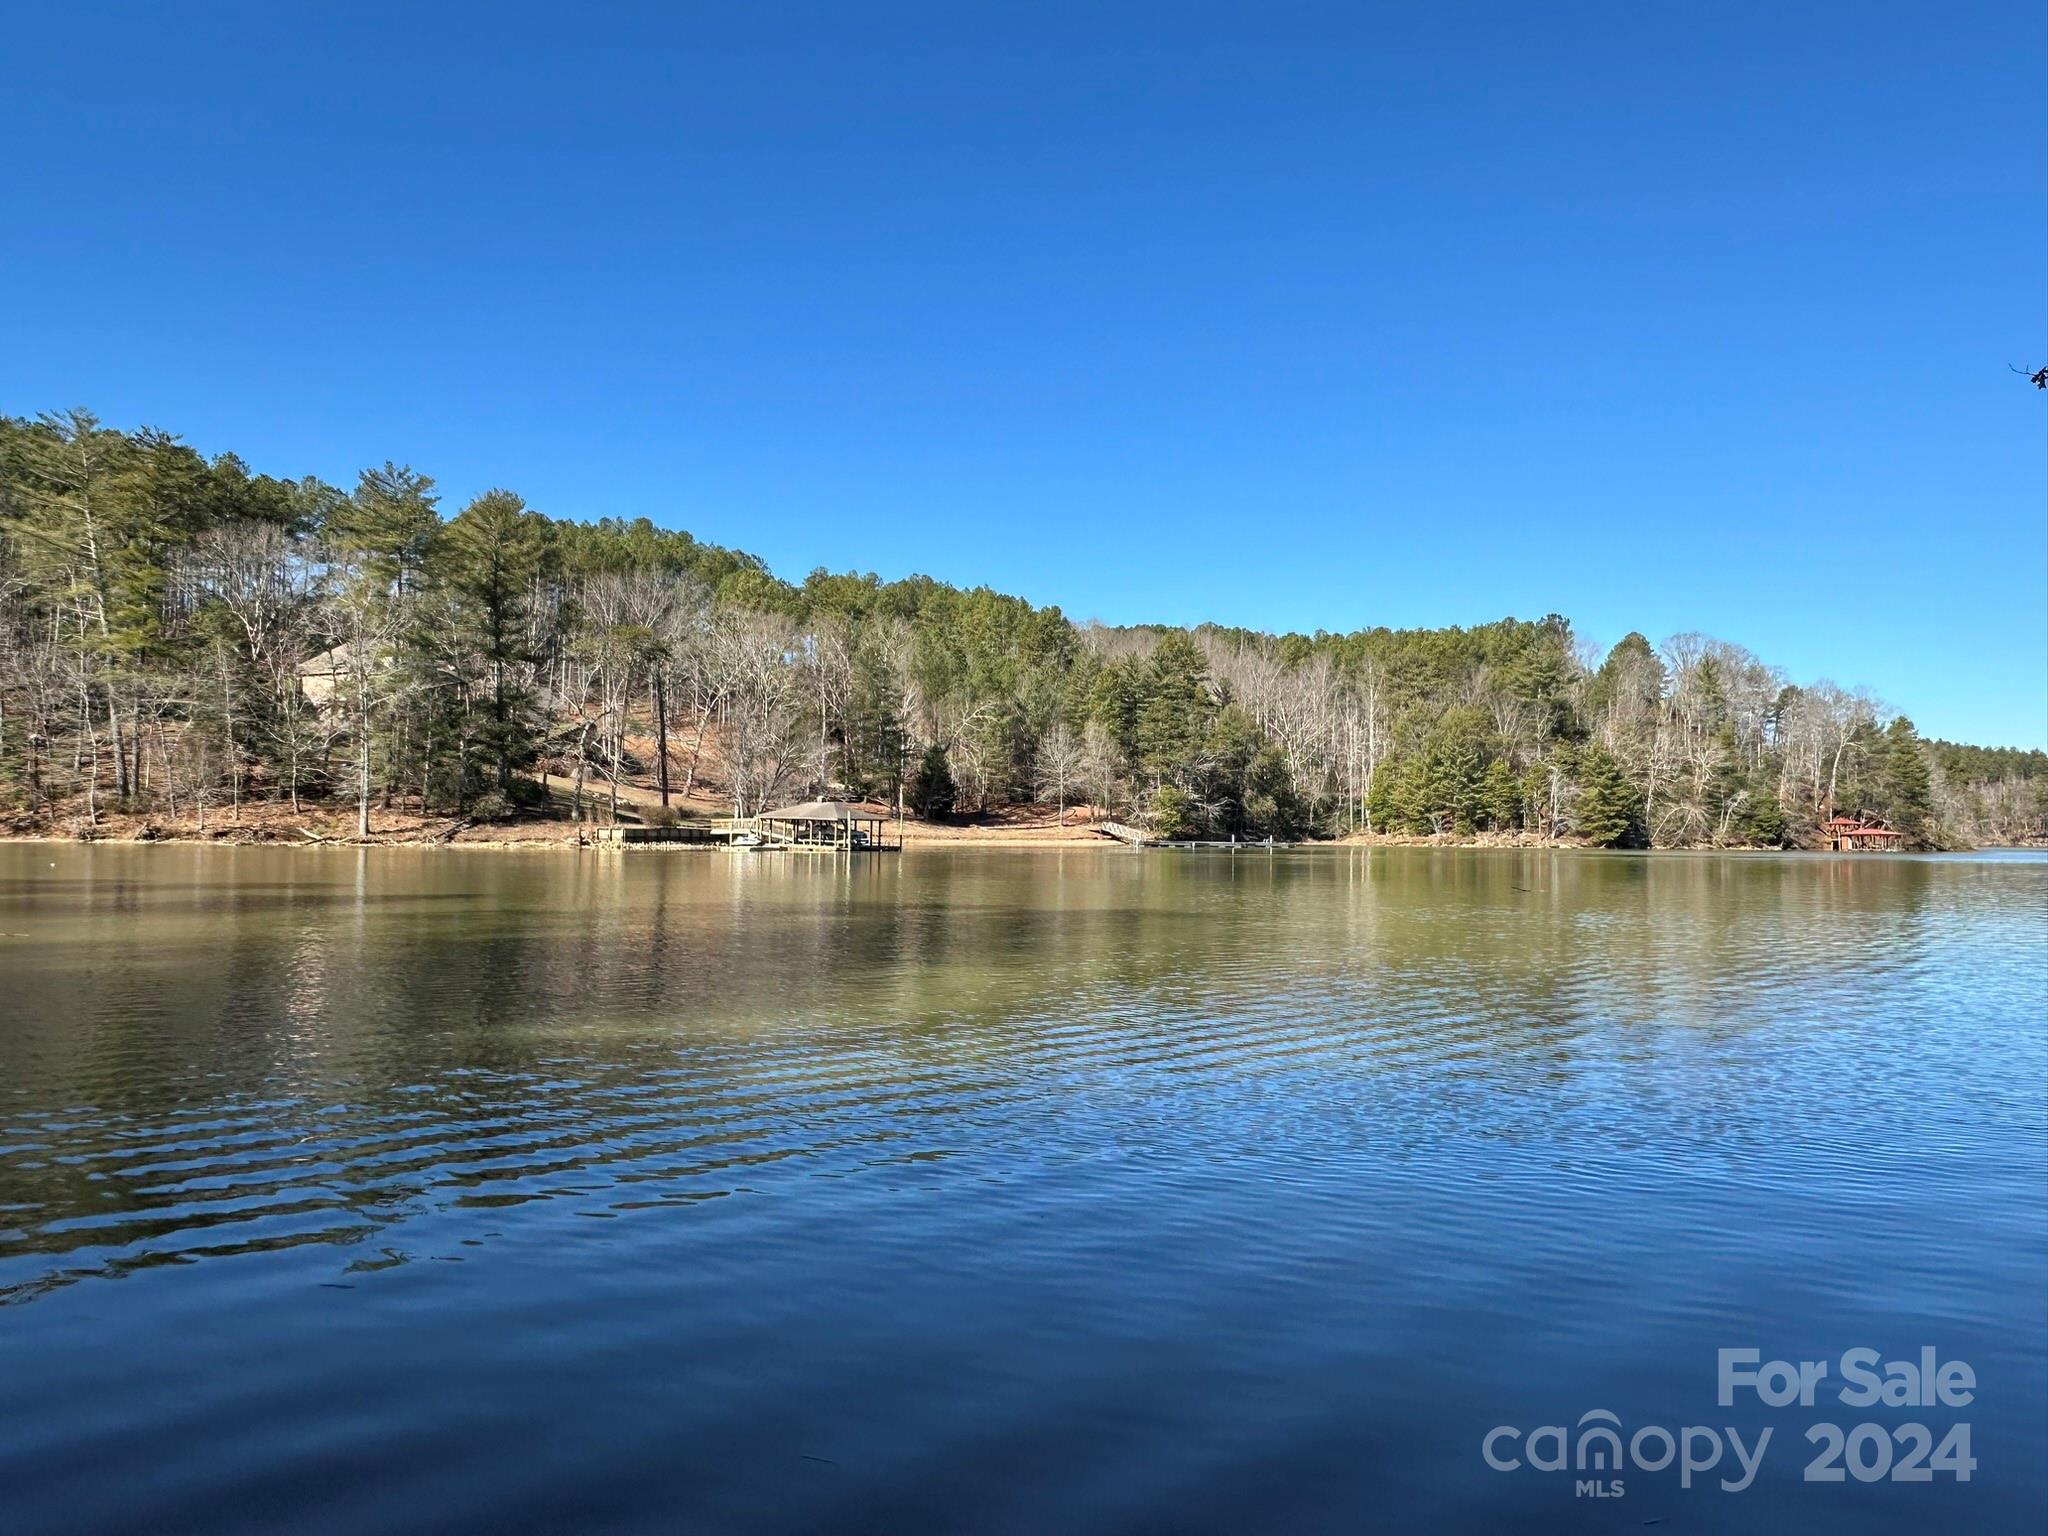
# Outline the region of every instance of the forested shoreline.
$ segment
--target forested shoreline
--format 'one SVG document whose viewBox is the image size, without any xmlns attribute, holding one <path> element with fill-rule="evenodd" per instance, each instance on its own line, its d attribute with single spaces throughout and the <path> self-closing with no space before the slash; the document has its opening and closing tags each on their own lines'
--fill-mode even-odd
<svg viewBox="0 0 2048 1536">
<path fill-rule="evenodd" d="M 163 431 L 115 431 L 76 411 L 0 422 L 0 808 L 12 832 L 92 834 L 112 813 L 147 814 L 181 826 L 232 825 L 253 808 L 350 809 L 359 835 L 394 805 L 474 823 L 651 813 L 621 802 L 628 785 L 681 809 L 716 800 L 733 815 L 813 793 L 866 797 L 944 818 L 1032 803 L 1139 819 L 1160 836 L 1506 836 L 1653 847 L 1812 847 L 1830 815 L 1888 825 L 1918 848 L 2007 843 L 2048 836 L 2048 753 L 1931 742 L 1869 694 L 1790 678 L 1737 645 L 1688 633 L 1654 646 L 1638 633 L 1593 654 L 1560 616 L 1456 628 L 1274 636 L 1232 628 L 1103 627 L 990 590 L 820 571 L 792 585 L 754 558 L 642 520 L 555 521 L 496 489 L 447 514 L 430 477 L 389 462 L 344 487 L 259 474 L 231 454 L 208 460 Z"/>
</svg>

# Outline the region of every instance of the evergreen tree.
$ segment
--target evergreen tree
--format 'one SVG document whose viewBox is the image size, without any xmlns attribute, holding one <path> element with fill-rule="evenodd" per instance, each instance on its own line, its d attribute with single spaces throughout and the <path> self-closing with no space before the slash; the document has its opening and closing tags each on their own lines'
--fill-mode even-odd
<svg viewBox="0 0 2048 1536">
<path fill-rule="evenodd" d="M 1164 784 L 1152 796 L 1149 818 L 1153 834 L 1161 839 L 1172 840 L 1183 838 L 1194 830 L 1192 805 L 1187 793 L 1174 784 Z"/>
<path fill-rule="evenodd" d="M 1914 843 L 1924 843 L 1928 838 L 1932 814 L 1931 778 L 1924 746 L 1911 720 L 1902 715 L 1893 719 L 1885 734 L 1879 778 L 1881 812 L 1892 828 L 1903 833 Z"/>
<path fill-rule="evenodd" d="M 1277 746 L 1267 745 L 1258 752 L 1249 769 L 1243 803 L 1247 832 L 1281 838 L 1293 838 L 1307 827 L 1307 813 L 1289 770 L 1285 755 Z"/>
<path fill-rule="evenodd" d="M 1086 708 L 1086 719 L 1106 731 L 1126 764 L 1137 756 L 1137 724 L 1141 700 L 1130 665 L 1120 662 L 1102 667 L 1089 686 Z"/>
<path fill-rule="evenodd" d="M 1136 745 L 1139 762 L 1158 782 L 1184 775 L 1194 766 L 1208 731 L 1214 705 L 1208 689 L 1208 669 L 1191 637 L 1181 630 L 1170 630 L 1160 639 L 1147 665 L 1136 727 Z"/>
<path fill-rule="evenodd" d="M 1254 721 L 1242 710 L 1233 706 L 1218 711 L 1201 754 L 1207 766 L 1205 797 L 1214 804 L 1217 832 L 1233 836 L 1248 834 L 1252 824 L 1250 801 L 1255 792 L 1252 781 L 1263 743 Z"/>
<path fill-rule="evenodd" d="M 339 644 L 332 654 L 334 667 L 347 675 L 340 691 L 347 701 L 359 838 L 369 836 L 371 807 L 380 765 L 388 799 L 394 777 L 411 769 L 407 757 L 421 735 L 400 705 L 408 697 L 434 700 L 437 693 L 418 665 L 429 654 L 418 622 L 417 603 L 429 549 L 440 528 L 431 478 L 387 463 L 381 470 L 364 470 L 354 494 L 331 509 L 325 527 L 332 544 L 333 615 Z"/>
<path fill-rule="evenodd" d="M 1580 670 L 1572 654 L 1572 635 L 1569 621 L 1553 613 L 1536 625 L 1528 643 L 1520 647 L 1501 670 L 1502 685 L 1509 696 L 1529 705 L 1533 712 L 1538 742 L 1573 734 L 1576 728 L 1570 692 Z"/>
<path fill-rule="evenodd" d="M 1368 793 L 1368 812 L 1375 830 L 1385 833 L 1426 833 L 1432 829 L 1426 808 L 1419 764 L 1412 758 L 1395 758 L 1382 762 L 1375 770 Z"/>
<path fill-rule="evenodd" d="M 1761 769 L 1750 776 L 1739 822 L 1744 842 L 1761 847 L 1784 847 L 1788 832 L 1787 819 L 1778 797 L 1776 780 L 1770 771 Z"/>
<path fill-rule="evenodd" d="M 954 807 L 956 789 L 947 754 L 942 746 L 934 743 L 926 749 L 908 788 L 908 798 L 911 805 L 922 817 L 931 818 L 950 815 Z"/>
<path fill-rule="evenodd" d="M 841 780 L 865 794 L 881 793 L 893 800 L 903 778 L 908 739 L 899 714 L 893 676 L 886 660 L 871 643 L 862 643 L 854 649 L 848 703 L 841 744 Z"/>
<path fill-rule="evenodd" d="M 1487 821 L 1495 831 L 1512 830 L 1518 822 L 1522 800 L 1522 785 L 1505 759 L 1497 758 L 1488 766 L 1481 785 L 1480 798 Z"/>
<path fill-rule="evenodd" d="M 473 737 L 480 767 L 508 806 L 514 795 L 514 774 L 528 767 L 538 754 L 539 728 L 530 689 L 523 682 L 522 664 L 533 658 L 529 605 L 546 551 L 546 521 L 528 510 L 520 497 L 508 491 L 492 490 L 474 500 L 448 525 L 439 555 L 455 600 L 456 631 L 464 647 L 478 658 L 483 669 L 486 718 Z"/>
<path fill-rule="evenodd" d="M 1443 829 L 1469 834 L 1486 814 L 1484 787 L 1486 748 L 1489 728 L 1484 716 L 1477 710 L 1463 707 L 1448 710 L 1431 732 L 1423 753 L 1420 773 L 1424 812 Z"/>
<path fill-rule="evenodd" d="M 1617 760 L 1604 749 L 1593 745 L 1580 756 L 1579 787 L 1574 809 L 1576 828 L 1594 847 L 1635 846 L 1642 842 L 1640 797 Z"/>
<path fill-rule="evenodd" d="M 1366 812 L 1369 829 L 1381 833 L 1398 831 L 1403 809 L 1397 792 L 1398 769 L 1393 761 L 1387 760 L 1376 765 L 1370 779 L 1366 796 Z"/>
<path fill-rule="evenodd" d="M 387 462 L 382 468 L 362 470 L 355 492 L 345 505 L 336 508 L 328 529 L 340 548 L 362 561 L 369 573 L 397 595 L 420 587 L 428 554 L 440 527 L 433 479 L 409 468 Z"/>
</svg>

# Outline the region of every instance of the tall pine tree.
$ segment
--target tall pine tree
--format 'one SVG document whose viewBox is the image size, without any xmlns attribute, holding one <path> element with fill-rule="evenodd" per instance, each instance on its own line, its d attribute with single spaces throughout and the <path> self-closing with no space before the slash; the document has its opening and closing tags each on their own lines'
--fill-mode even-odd
<svg viewBox="0 0 2048 1536">
<path fill-rule="evenodd" d="M 1905 834 L 1908 840 L 1919 845 L 1928 840 L 1933 810 L 1931 780 L 1926 753 L 1912 721 L 1902 715 L 1894 719 L 1886 730 L 1878 777 L 1881 810 L 1893 829 Z"/>
<path fill-rule="evenodd" d="M 533 657 L 530 614 L 532 592 L 546 552 L 546 523 L 510 491 L 492 490 L 474 500 L 447 526 L 441 559 L 454 598 L 460 642 L 480 663 L 485 722 L 474 735 L 480 768 L 509 806 L 514 790 L 514 774 L 532 764 L 538 752 L 539 729 L 530 691 L 522 682 L 522 665 Z"/>
<path fill-rule="evenodd" d="M 1590 746 L 1581 756 L 1575 814 L 1577 830 L 1595 847 L 1636 846 L 1642 842 L 1640 797 L 1617 760 L 1602 747 Z"/>
</svg>

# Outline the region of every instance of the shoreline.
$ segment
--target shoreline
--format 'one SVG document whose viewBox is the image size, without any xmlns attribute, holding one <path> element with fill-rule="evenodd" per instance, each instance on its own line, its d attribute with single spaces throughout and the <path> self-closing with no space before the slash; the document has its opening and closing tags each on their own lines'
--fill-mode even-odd
<svg viewBox="0 0 2048 1536">
<path fill-rule="evenodd" d="M 474 826 L 455 823 L 433 831 L 421 825 L 375 831 L 366 840 L 349 833 L 322 833 L 296 822 L 284 831 L 272 826 L 106 828 L 87 836 L 60 830 L 0 830 L 0 844 L 150 846 L 291 849 L 443 849 L 515 852 L 619 852 L 632 854 L 722 851 L 714 848 L 658 846 L 602 849 L 586 835 L 553 823 Z M 1272 851 L 1401 849 L 1515 852 L 1622 852 L 1672 854 L 1825 853 L 1829 850 L 1700 845 L 1670 848 L 1614 850 L 1592 848 L 1581 840 L 1488 834 L 1465 838 L 1390 834 L 1353 834 L 1342 838 L 1314 839 L 1279 845 Z M 1129 846 L 1087 827 L 994 827 L 905 824 L 902 851 L 1013 850 L 1112 850 Z M 2037 849 L 2045 845 L 2020 843 L 1917 852 L 1978 852 Z M 1250 840 L 1233 849 L 1194 850 L 1245 852 L 1268 851 Z"/>
</svg>

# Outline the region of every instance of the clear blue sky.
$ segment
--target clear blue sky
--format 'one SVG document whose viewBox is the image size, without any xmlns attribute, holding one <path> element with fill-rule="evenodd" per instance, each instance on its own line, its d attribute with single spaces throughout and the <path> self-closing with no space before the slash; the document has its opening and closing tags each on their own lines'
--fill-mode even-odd
<svg viewBox="0 0 2048 1536">
<path fill-rule="evenodd" d="M 158 424 L 269 471 L 339 480 L 389 456 L 435 474 L 453 503 L 501 483 L 555 516 L 641 515 L 756 552 L 792 578 L 819 564 L 993 585 L 1084 617 L 1340 629 L 1566 614 L 1592 640 L 1697 629 L 1740 641 L 1797 676 L 1868 685 L 1935 734 L 2034 746 L 2048 741 L 2048 402 L 2006 369 L 2048 364 L 2048 26 L 2041 3 L 1200 5 L 85 5 L 12 8 L 0 113 L 0 411 L 88 404 L 117 425 Z"/>
</svg>

